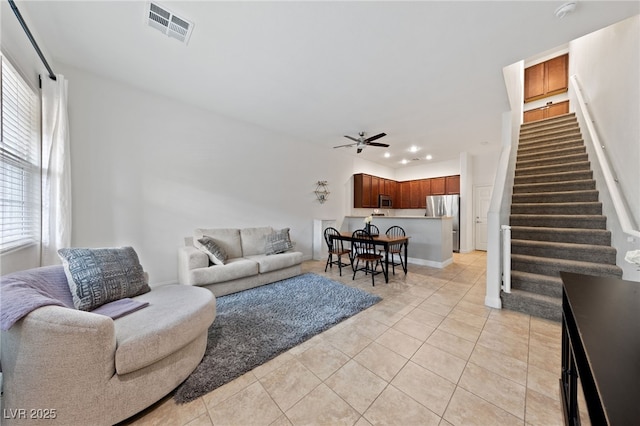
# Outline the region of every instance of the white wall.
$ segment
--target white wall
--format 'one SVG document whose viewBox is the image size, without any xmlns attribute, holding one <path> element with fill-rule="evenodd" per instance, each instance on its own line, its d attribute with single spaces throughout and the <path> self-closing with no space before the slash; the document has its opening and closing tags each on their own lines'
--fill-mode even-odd
<svg viewBox="0 0 640 426">
<path fill-rule="evenodd" d="M 190 235 L 195 227 L 242 227 L 271 225 L 277 228 L 289 227 L 297 249 L 311 258 L 313 218 L 339 217 L 343 215 L 344 184 L 352 177 L 351 159 L 330 149 L 320 149 L 301 141 L 130 87 L 69 66 L 59 66 L 69 80 L 69 97 L 73 194 L 73 245 L 89 247 L 131 245 L 136 249 L 153 284 L 177 280 L 177 249 L 182 237 Z M 319 204 L 314 193 L 317 180 L 327 180 L 331 194 L 325 204 Z"/>
<path fill-rule="evenodd" d="M 626 20 L 570 42 L 570 72 L 578 76 L 589 103 L 589 107 L 595 121 L 596 128 L 619 180 L 634 217 L 640 219 L 640 190 L 638 185 L 640 179 L 640 14 Z"/>
<path fill-rule="evenodd" d="M 626 200 L 636 232 L 640 223 L 640 136 L 640 70 L 640 14 L 636 16 L 583 37 L 570 43 L 570 72 L 577 75 L 597 132 L 613 171 L 617 178 L 617 184 Z M 612 246 L 617 249 L 617 263 L 623 270 L 623 278 L 632 281 L 640 281 L 640 272 L 635 266 L 624 261 L 624 256 L 627 251 L 640 249 L 640 241 L 637 237 L 628 235 L 622 231 L 604 176 L 597 161 L 589 138 L 585 135 L 586 125 L 582 123 L 581 127 L 584 135 L 596 182 L 596 187 L 600 193 L 600 199 L 603 203 L 603 213 L 607 218 L 607 227 L 612 233 Z M 572 99 L 572 108 L 576 108 L 576 101 Z M 583 119 L 579 113 L 578 118 Z"/>
</svg>

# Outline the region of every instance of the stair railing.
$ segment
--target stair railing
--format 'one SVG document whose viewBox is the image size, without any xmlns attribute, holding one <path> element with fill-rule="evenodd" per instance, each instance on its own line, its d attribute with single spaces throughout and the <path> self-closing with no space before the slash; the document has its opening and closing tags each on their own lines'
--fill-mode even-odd
<svg viewBox="0 0 640 426">
<path fill-rule="evenodd" d="M 624 233 L 640 239 L 640 231 L 634 228 L 634 223 L 628 210 L 626 202 L 618 184 L 618 179 L 615 177 L 606 154 L 604 145 L 601 141 L 595 128 L 594 121 L 589 110 L 585 97 L 580 85 L 577 75 L 572 75 L 570 79 L 580 110 L 582 114 L 597 158 L 609 193 L 621 228 Z"/>
</svg>

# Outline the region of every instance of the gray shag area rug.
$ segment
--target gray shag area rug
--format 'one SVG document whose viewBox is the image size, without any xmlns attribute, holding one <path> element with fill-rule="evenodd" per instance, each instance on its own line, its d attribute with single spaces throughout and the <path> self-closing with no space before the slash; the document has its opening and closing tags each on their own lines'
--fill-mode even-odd
<svg viewBox="0 0 640 426">
<path fill-rule="evenodd" d="M 208 333 L 208 344 L 203 360 L 189 377 L 175 390 L 174 399 L 179 403 L 189 402 L 225 384 L 302 342 L 365 309 L 379 302 L 381 298 L 359 289 L 347 286 L 313 273 L 307 273 L 295 277 L 241 292 L 217 298 L 217 315 Z"/>
</svg>

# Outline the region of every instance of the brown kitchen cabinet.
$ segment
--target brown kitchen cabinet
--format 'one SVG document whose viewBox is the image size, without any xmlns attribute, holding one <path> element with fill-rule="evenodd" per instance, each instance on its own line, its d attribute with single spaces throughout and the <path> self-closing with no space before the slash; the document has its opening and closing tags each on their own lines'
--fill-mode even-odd
<svg viewBox="0 0 640 426">
<path fill-rule="evenodd" d="M 354 182 L 354 208 L 368 208 L 372 207 L 371 202 L 371 198 L 372 176 L 365 174 L 356 174 L 353 176 Z"/>
<path fill-rule="evenodd" d="M 445 177 L 445 190 L 446 194 L 460 194 L 460 175 L 452 175 L 454 176 L 449 176 Z"/>
<path fill-rule="evenodd" d="M 431 189 L 431 195 L 445 195 L 446 191 L 446 188 L 445 177 L 438 177 L 436 178 L 432 178 L 430 179 Z"/>
<path fill-rule="evenodd" d="M 426 208 L 426 197 L 430 195 L 431 195 L 431 180 L 429 179 L 423 179 L 419 181 L 420 183 L 420 188 L 419 203 L 419 208 Z"/>
<path fill-rule="evenodd" d="M 550 103 L 543 107 L 530 110 L 524 112 L 523 118 L 523 122 L 527 123 L 528 122 L 536 121 L 560 115 L 569 113 L 569 100 L 556 103 Z"/>
<path fill-rule="evenodd" d="M 525 103 L 566 92 L 568 89 L 568 54 L 565 54 L 549 60 L 532 66 L 525 69 L 524 76 L 524 101 Z"/>
<path fill-rule="evenodd" d="M 411 194 L 410 181 L 405 181 L 398 183 L 399 200 L 400 200 L 398 208 L 406 209 L 411 207 Z"/>
<path fill-rule="evenodd" d="M 370 175 L 364 174 L 354 174 L 353 178 L 354 182 L 354 208 L 378 208 L 378 197 L 380 194 L 392 196 L 393 208 L 406 209 L 426 208 L 426 197 L 430 195 L 460 194 L 460 175 L 456 175 L 426 179 L 419 179 L 408 181 L 399 182 Z"/>
</svg>

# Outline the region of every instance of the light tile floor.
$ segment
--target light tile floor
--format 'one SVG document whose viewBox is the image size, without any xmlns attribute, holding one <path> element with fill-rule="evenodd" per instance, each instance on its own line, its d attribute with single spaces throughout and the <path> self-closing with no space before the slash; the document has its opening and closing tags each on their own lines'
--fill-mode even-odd
<svg viewBox="0 0 640 426">
<path fill-rule="evenodd" d="M 310 261 L 303 264 L 304 272 L 314 272 L 382 296 L 383 301 L 249 372 L 237 379 L 188 404 L 177 405 L 170 396 L 124 423 L 135 425 L 374 425 L 378 424 L 421 425 L 562 425 L 563 421 L 559 392 L 561 337 L 561 324 L 514 312 L 489 308 L 484 305 L 486 252 L 474 252 L 469 254 L 454 254 L 454 263 L 443 269 L 409 265 L 409 273 L 392 275 L 387 285 L 379 274 L 374 288 L 369 277 L 360 272 L 353 282 L 347 269 L 341 278 L 336 267 L 324 274 L 324 262 Z"/>
</svg>

